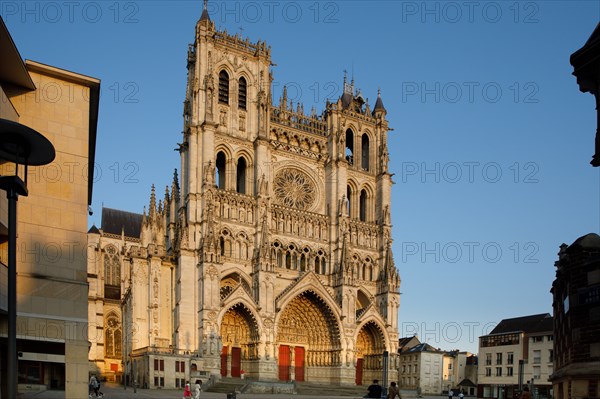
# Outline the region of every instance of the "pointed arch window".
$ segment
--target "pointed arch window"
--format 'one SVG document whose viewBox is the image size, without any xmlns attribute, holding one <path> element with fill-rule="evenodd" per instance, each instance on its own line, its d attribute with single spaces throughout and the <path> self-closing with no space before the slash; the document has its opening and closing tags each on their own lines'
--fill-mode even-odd
<svg viewBox="0 0 600 399">
<path fill-rule="evenodd" d="M 122 333 L 121 324 L 119 319 L 116 314 L 111 313 L 106 317 L 105 328 L 105 357 L 110 358 L 121 358 L 121 343 Z"/>
<path fill-rule="evenodd" d="M 227 105 L 229 104 L 229 77 L 228 73 L 224 70 L 222 70 L 219 74 L 219 103 Z"/>
<path fill-rule="evenodd" d="M 345 156 L 347 161 L 349 165 L 353 165 L 354 159 L 354 134 L 351 129 L 347 129 L 346 133 L 346 137 L 345 144 L 346 145 L 345 152 Z"/>
<path fill-rule="evenodd" d="M 237 164 L 236 185 L 236 191 L 242 194 L 246 194 L 246 174 L 247 164 L 245 158 L 240 157 Z"/>
<path fill-rule="evenodd" d="M 325 275 L 326 273 L 326 266 L 325 253 L 321 250 L 320 249 L 317 253 L 315 260 L 315 273 Z"/>
<path fill-rule="evenodd" d="M 217 187 L 220 189 L 226 189 L 226 164 L 227 160 L 225 154 L 221 151 L 217 154 L 216 161 L 216 173 Z"/>
<path fill-rule="evenodd" d="M 360 194 L 360 205 L 359 203 L 360 209 L 360 221 L 365 222 L 367 221 L 367 192 L 363 189 Z"/>
<path fill-rule="evenodd" d="M 110 299 L 121 300 L 121 271 L 120 262 L 117 250 L 114 246 L 110 245 L 105 248 L 104 261 L 104 297 Z"/>
<path fill-rule="evenodd" d="M 239 81 L 238 104 L 239 108 L 245 110 L 246 110 L 247 87 L 247 85 L 246 78 L 242 77 L 239 80 Z"/>
<path fill-rule="evenodd" d="M 370 162 L 369 156 L 370 150 L 369 136 L 366 133 L 362 135 L 361 146 L 361 166 L 363 170 L 368 171 Z"/>
<path fill-rule="evenodd" d="M 347 204 L 348 216 L 351 217 L 352 217 L 352 209 L 351 204 L 352 204 L 351 200 L 352 196 L 352 190 L 350 186 L 347 186 L 346 201 L 347 201 L 346 206 Z"/>
</svg>

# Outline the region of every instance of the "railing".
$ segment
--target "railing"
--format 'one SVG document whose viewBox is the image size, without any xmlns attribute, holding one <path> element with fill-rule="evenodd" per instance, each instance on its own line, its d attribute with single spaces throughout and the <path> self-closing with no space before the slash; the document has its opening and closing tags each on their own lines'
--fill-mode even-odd
<svg viewBox="0 0 600 399">
<path fill-rule="evenodd" d="M 271 111 L 271 115 L 270 119 L 272 123 L 276 123 L 310 133 L 322 136 L 327 136 L 327 123 L 316 116 L 308 116 L 288 110 L 283 110 L 272 106 Z"/>
</svg>

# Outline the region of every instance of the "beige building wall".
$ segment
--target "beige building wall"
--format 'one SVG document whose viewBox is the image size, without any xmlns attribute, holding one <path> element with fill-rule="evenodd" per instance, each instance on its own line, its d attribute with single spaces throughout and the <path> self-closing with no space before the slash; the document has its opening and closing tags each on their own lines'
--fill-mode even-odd
<svg viewBox="0 0 600 399">
<path fill-rule="evenodd" d="M 528 361 L 525 367 L 524 380 L 525 382 L 530 381 L 535 385 L 546 384 L 550 384 L 549 377 L 553 371 L 553 345 L 554 341 L 552 332 L 532 335 L 528 337 L 529 342 L 528 347 Z"/>
<path fill-rule="evenodd" d="M 27 67 L 37 89 L 33 91 L 9 90 L 0 100 L 4 102 L 7 96 L 18 115 L 18 122 L 34 129 L 42 134 L 55 146 L 56 158 L 50 165 L 29 168 L 28 177 L 29 197 L 19 197 L 18 205 L 17 276 L 17 300 L 18 314 L 17 323 L 18 349 L 23 353 L 20 362 L 43 362 L 56 364 L 39 384 L 20 384 L 19 391 L 52 386 L 64 379 L 65 398 L 86 397 L 88 389 L 88 333 L 86 235 L 87 230 L 88 184 L 87 167 L 90 147 L 90 131 L 96 127 L 90 125 L 91 89 L 98 90 L 99 80 L 34 62 L 27 62 Z M 50 356 L 28 349 L 33 341 L 43 341 L 65 350 L 62 354 Z M 7 329 L 4 323 L 2 330 L 5 335 Z"/>
<path fill-rule="evenodd" d="M 420 386 L 423 394 L 437 395 L 441 394 L 442 388 L 442 373 L 443 357 L 442 353 L 422 352 L 420 358 L 420 368 L 419 372 Z"/>
<path fill-rule="evenodd" d="M 479 354 L 479 365 L 477 378 L 479 384 L 491 384 L 495 385 L 506 384 L 514 384 L 518 383 L 519 361 L 523 359 L 524 351 L 524 334 L 520 333 L 519 344 L 488 347 L 480 347 Z M 500 370 L 500 375 L 498 375 L 498 367 Z M 510 360 L 512 354 L 512 361 Z"/>
</svg>

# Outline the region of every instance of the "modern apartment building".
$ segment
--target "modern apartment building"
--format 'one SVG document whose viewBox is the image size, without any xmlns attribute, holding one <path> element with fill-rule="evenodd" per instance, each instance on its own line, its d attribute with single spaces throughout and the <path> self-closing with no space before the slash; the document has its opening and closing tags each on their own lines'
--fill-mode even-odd
<svg viewBox="0 0 600 399">
<path fill-rule="evenodd" d="M 33 61 L 23 61 L 4 23 L 0 17 L 0 118 L 21 124 L 36 130 L 54 144 L 56 159 L 48 165 L 28 168 L 27 181 L 29 195 L 19 197 L 17 208 L 17 308 L 18 392 L 51 389 L 64 390 L 66 399 L 87 397 L 88 366 L 87 267 L 86 251 L 88 207 L 92 198 L 93 168 L 87 168 L 94 161 L 100 80 Z M 8 317 L 7 312 L 7 207 L 6 192 L 0 191 L 0 377 L 2 398 L 6 398 Z M 14 174 L 15 166 L 8 161 L 0 159 L 0 174 Z"/>
<path fill-rule="evenodd" d="M 551 396 L 551 385 L 547 379 L 552 372 L 553 342 L 553 317 L 546 313 L 502 320 L 488 335 L 480 337 L 479 348 L 478 388 L 477 397 L 502 399 L 517 397 L 524 384 L 528 385 L 535 398 L 547 398 Z"/>
</svg>

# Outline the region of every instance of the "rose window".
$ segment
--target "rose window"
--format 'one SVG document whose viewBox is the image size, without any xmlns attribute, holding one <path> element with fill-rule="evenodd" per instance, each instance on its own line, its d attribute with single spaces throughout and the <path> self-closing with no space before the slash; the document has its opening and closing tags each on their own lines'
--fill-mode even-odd
<svg viewBox="0 0 600 399">
<path fill-rule="evenodd" d="M 275 196 L 282 205 L 302 210 L 308 209 L 313 203 L 316 197 L 314 185 L 306 174 L 297 170 L 286 169 L 277 174 L 274 183 Z"/>
</svg>

